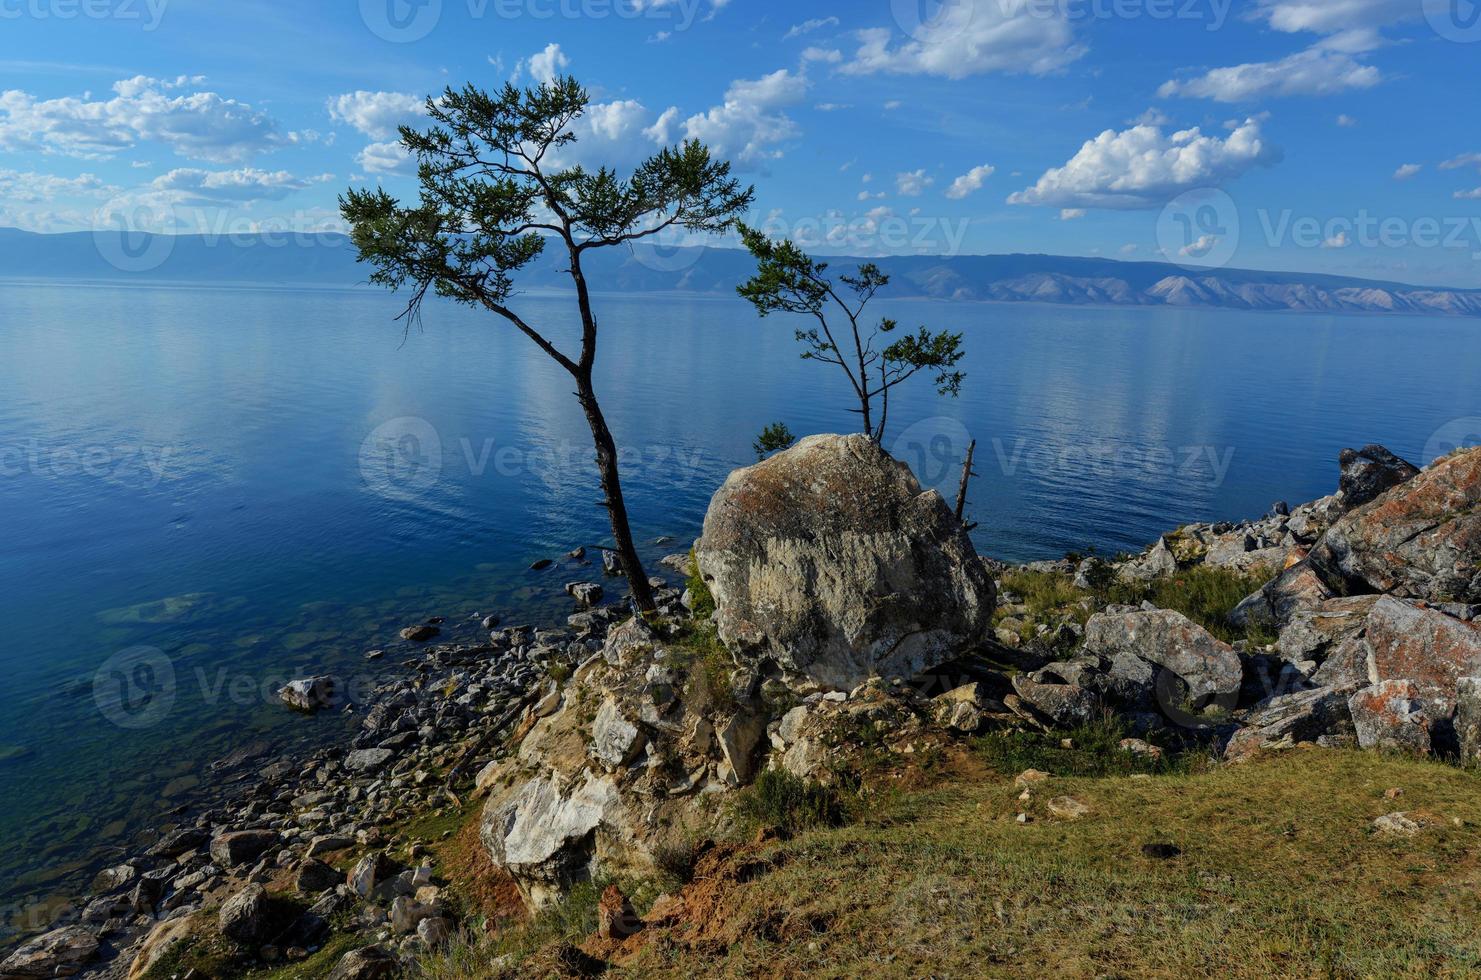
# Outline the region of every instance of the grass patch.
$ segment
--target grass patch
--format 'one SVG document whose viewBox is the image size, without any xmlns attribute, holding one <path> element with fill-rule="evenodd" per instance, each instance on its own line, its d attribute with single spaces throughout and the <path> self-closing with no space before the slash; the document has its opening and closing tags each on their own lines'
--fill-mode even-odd
<svg viewBox="0 0 1481 980">
<path fill-rule="evenodd" d="M 959 783 L 881 803 L 860 821 L 776 844 L 765 875 L 732 886 L 711 905 L 723 915 L 727 942 L 709 945 L 677 928 L 652 935 L 644 952 L 606 975 L 633 978 L 1015 976 L 1266 977 L 1475 976 L 1481 968 L 1481 797 L 1475 776 L 1442 765 L 1346 751 L 1304 750 L 1236 766 L 1152 780 L 1054 778 L 1033 794 L 1030 824 L 1017 824 L 1018 792 L 1008 780 Z M 1400 808 L 1421 819 L 1426 828 L 1414 837 L 1383 837 L 1370 828 L 1373 818 Z M 1043 804 L 1057 795 L 1072 795 L 1090 807 L 1089 815 L 1070 824 L 1051 818 Z M 1143 846 L 1170 843 L 1182 853 L 1168 861 L 1148 857 Z M 1389 786 L 1405 791 L 1397 801 L 1383 797 Z"/>
<path fill-rule="evenodd" d="M 1269 577 L 1243 574 L 1227 568 L 1200 565 L 1145 583 L 1115 583 L 1107 591 L 1107 601 L 1128 604 L 1138 604 L 1146 599 L 1160 608 L 1175 610 L 1202 626 L 1219 639 L 1229 642 L 1246 639 L 1262 645 L 1274 641 L 1275 637 L 1236 628 L 1229 623 L 1228 616 L 1240 602 L 1263 587 L 1269 581 Z"/>
<path fill-rule="evenodd" d="M 684 624 L 671 649 L 673 666 L 685 674 L 682 690 L 685 703 L 695 713 L 710 711 L 726 713 L 736 710 L 738 706 L 730 681 L 735 665 L 734 658 L 719 639 L 716 627 L 708 621 L 695 621 Z"/>
<path fill-rule="evenodd" d="M 716 610 L 716 604 L 710 589 L 699 571 L 696 549 L 692 548 L 689 555 L 690 566 L 693 572 L 687 579 L 686 583 L 691 599 L 691 612 L 696 620 L 707 621 Z"/>
<path fill-rule="evenodd" d="M 1110 564 L 1099 564 L 1090 575 L 1092 590 L 1077 589 L 1071 576 L 1065 573 L 1022 570 L 1009 571 L 1002 579 L 1003 590 L 1019 598 L 1026 611 L 1015 615 L 1024 622 L 1024 640 L 1034 639 L 1036 625 L 1053 625 L 1070 618 L 1084 626 L 1093 608 L 1101 608 L 1109 604 L 1138 605 L 1147 600 L 1157 607 L 1177 611 L 1227 643 L 1245 639 L 1262 646 L 1274 642 L 1276 637 L 1256 628 L 1248 631 L 1231 626 L 1227 617 L 1239 603 L 1268 583 L 1268 577 L 1244 574 L 1228 568 L 1200 565 L 1147 582 L 1124 582 L 1115 580 Z M 1001 606 L 994 617 L 998 624 L 1011 615 Z"/>
<path fill-rule="evenodd" d="M 1202 757 L 1192 753 L 1175 753 L 1167 748 L 1159 758 L 1123 750 L 1118 743 L 1129 735 L 1119 719 L 1107 718 L 1068 731 L 1048 734 L 1024 731 L 993 732 L 975 741 L 974 747 L 983 762 L 1000 775 L 1010 777 L 1029 769 L 1037 769 L 1055 776 L 1092 777 L 1129 776 L 1135 774 L 1161 775 L 1189 772 L 1198 766 Z"/>
<path fill-rule="evenodd" d="M 760 774 L 753 784 L 740 792 L 732 805 L 738 822 L 745 832 L 766 829 L 791 837 L 804 831 L 820 827 L 836 827 L 847 823 L 850 817 L 850 808 L 838 788 L 804 779 L 784 770 L 768 770 Z"/>
</svg>

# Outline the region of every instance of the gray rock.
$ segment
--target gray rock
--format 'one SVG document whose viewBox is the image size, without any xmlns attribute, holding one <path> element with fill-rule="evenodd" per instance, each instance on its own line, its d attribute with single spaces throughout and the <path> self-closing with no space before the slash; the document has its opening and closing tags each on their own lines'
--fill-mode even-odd
<svg viewBox="0 0 1481 980">
<path fill-rule="evenodd" d="M 1236 695 L 1240 688 L 1243 675 L 1242 663 L 1232 647 L 1216 639 L 1201 627 L 1175 611 L 1158 610 L 1123 614 L 1103 613 L 1092 617 L 1086 628 L 1086 648 L 1106 657 L 1132 655 L 1170 671 L 1187 685 L 1189 697 L 1195 700 Z"/>
<path fill-rule="evenodd" d="M 609 698 L 602 705 L 592 723 L 591 742 L 588 747 L 588 752 L 591 757 L 609 770 L 618 768 L 631 762 L 643 746 L 644 738 L 640 729 L 625 717 L 615 700 Z"/>
<path fill-rule="evenodd" d="M 335 678 L 328 676 L 320 676 L 311 678 L 292 680 L 278 692 L 280 700 L 295 710 L 310 713 L 332 705 L 335 697 L 336 685 Z"/>
<path fill-rule="evenodd" d="M 1087 723 L 1093 719 L 1099 707 L 1098 701 L 1092 693 L 1076 685 L 1039 683 L 1026 675 L 1015 675 L 1012 680 L 1014 689 L 1020 698 L 1044 716 L 1055 726 L 1070 727 Z"/>
<path fill-rule="evenodd" d="M 583 606 L 594 606 L 601 602 L 604 595 L 603 586 L 597 583 L 578 583 L 566 584 L 565 591 Z"/>
<path fill-rule="evenodd" d="M 169 833 L 148 851 L 149 855 L 159 857 L 174 858 L 210 844 L 211 836 L 206 832 L 196 828 L 186 828 Z"/>
<path fill-rule="evenodd" d="M 344 761 L 345 769 L 358 773 L 373 772 L 380 769 L 394 757 L 395 753 L 391 749 L 383 748 L 371 748 L 353 751 L 347 754 Z"/>
<path fill-rule="evenodd" d="M 41 980 L 45 978 L 72 976 L 96 956 L 100 946 L 98 937 L 86 929 L 76 926 L 68 926 L 47 933 L 25 943 L 0 963 L 0 976 L 7 980 Z"/>
<path fill-rule="evenodd" d="M 1464 677 L 1457 682 L 1457 708 L 1454 721 L 1455 733 L 1458 741 L 1462 763 L 1470 767 L 1481 760 L 1481 677 Z"/>
<path fill-rule="evenodd" d="M 1419 475 L 1421 470 L 1379 445 L 1369 445 L 1360 450 L 1342 449 L 1339 458 L 1341 470 L 1339 492 L 1346 507 L 1352 508 L 1367 504 L 1388 490 Z"/>
<path fill-rule="evenodd" d="M 255 862 L 278 845 L 280 838 L 276 832 L 267 830 L 247 830 L 225 833 L 212 840 L 210 846 L 211 859 L 220 867 L 230 868 Z"/>
<path fill-rule="evenodd" d="M 1309 559 L 1333 588 L 1346 594 L 1385 592 L 1399 597 L 1438 602 L 1481 603 L 1481 447 L 1454 453 L 1338 521 L 1313 548 Z"/>
<path fill-rule="evenodd" d="M 1481 628 L 1438 612 L 1385 596 L 1375 604 L 1366 624 L 1369 675 L 1372 681 L 1407 680 L 1415 684 L 1418 697 L 1434 703 L 1431 716 L 1448 715 L 1455 702 L 1457 682 L 1462 676 L 1481 676 Z"/>
<path fill-rule="evenodd" d="M 307 896 L 315 896 L 344 882 L 345 878 L 342 873 L 324 862 L 311 858 L 301 863 L 295 873 L 295 887 L 300 894 Z"/>
<path fill-rule="evenodd" d="M 1325 583 L 1308 558 L 1294 564 L 1261 589 L 1241 602 L 1229 615 L 1230 622 L 1239 628 L 1261 627 L 1273 629 L 1281 629 L 1300 612 L 1318 609 L 1335 594 Z"/>
<path fill-rule="evenodd" d="M 253 946 L 260 945 L 271 938 L 270 908 L 266 894 L 261 885 L 250 884 L 222 904 L 218 916 L 218 922 L 221 933 L 228 938 L 244 945 Z"/>
<path fill-rule="evenodd" d="M 990 633 L 995 594 L 992 578 L 939 492 L 923 490 L 907 466 L 891 458 L 866 436 L 813 436 L 757 465 L 732 473 L 710 504 L 697 552 L 699 568 L 715 598 L 720 636 L 740 657 L 758 663 L 769 658 L 789 672 L 833 689 L 850 690 L 873 675 L 910 677 L 928 670 L 977 645 Z"/>
<path fill-rule="evenodd" d="M 327 980 L 389 980 L 399 972 L 399 962 L 393 954 L 379 946 L 371 946 L 345 954 L 328 976 Z"/>
<path fill-rule="evenodd" d="M 741 785 L 750 781 L 754 771 L 754 754 L 765 735 L 766 719 L 741 710 L 716 728 L 715 735 L 723 755 L 724 762 L 720 770 L 722 779 L 734 785 Z"/>
<path fill-rule="evenodd" d="M 440 634 L 440 628 L 427 624 L 406 627 L 399 632 L 402 639 L 411 642 L 427 642 Z"/>
<path fill-rule="evenodd" d="M 1233 734 L 1225 749 L 1225 758 L 1234 761 L 1246 759 L 1261 749 L 1285 749 L 1302 742 L 1314 742 L 1320 739 L 1352 738 L 1353 730 L 1349 700 L 1359 685 L 1320 688 L 1274 697 L 1251 709 L 1244 719 L 1244 726 Z"/>
<path fill-rule="evenodd" d="M 619 806 L 619 792 L 611 779 L 588 774 L 569 785 L 556 773 L 527 780 L 507 802 L 492 796 L 482 816 L 481 839 L 493 860 L 511 874 L 527 901 L 540 909 L 559 899 L 572 884 L 588 875 L 593 851 L 593 838 L 609 809 Z"/>
<path fill-rule="evenodd" d="M 417 926 L 417 936 L 427 947 L 435 949 L 445 945 L 451 936 L 451 926 L 446 918 L 438 916 L 423 919 Z"/>
<path fill-rule="evenodd" d="M 363 898 L 371 897 L 385 874 L 389 873 L 389 865 L 384 855 L 380 851 L 363 856 L 353 867 L 347 877 L 347 884 L 353 893 Z"/>
<path fill-rule="evenodd" d="M 617 552 L 605 549 L 600 552 L 604 573 L 613 576 L 619 576 L 624 574 L 620 556 Z"/>
<path fill-rule="evenodd" d="M 1392 749 L 1427 756 L 1431 749 L 1431 719 L 1427 714 L 1417 685 L 1407 680 L 1392 680 L 1379 683 L 1355 693 L 1348 702 L 1360 746 L 1365 749 Z"/>
</svg>

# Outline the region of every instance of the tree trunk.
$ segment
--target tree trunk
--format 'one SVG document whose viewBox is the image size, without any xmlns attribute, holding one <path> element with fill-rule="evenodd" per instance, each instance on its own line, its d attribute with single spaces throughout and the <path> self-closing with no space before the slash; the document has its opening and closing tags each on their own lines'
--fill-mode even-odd
<svg viewBox="0 0 1481 980">
<path fill-rule="evenodd" d="M 600 408 L 589 376 L 578 378 L 578 396 L 593 436 L 602 489 L 618 556 L 638 609 L 644 613 L 656 612 L 656 603 L 632 536 L 619 474 L 617 447 Z"/>
<path fill-rule="evenodd" d="M 963 520 L 968 493 L 969 483 L 973 474 L 973 462 L 975 454 L 976 440 L 972 440 L 969 446 L 963 466 L 962 474 L 955 506 L 955 515 L 959 523 Z"/>
</svg>

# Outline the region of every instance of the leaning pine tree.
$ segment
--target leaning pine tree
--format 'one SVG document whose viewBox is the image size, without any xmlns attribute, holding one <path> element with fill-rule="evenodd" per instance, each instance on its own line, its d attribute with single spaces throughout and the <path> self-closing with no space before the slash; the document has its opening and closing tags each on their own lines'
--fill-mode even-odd
<svg viewBox="0 0 1481 980">
<path fill-rule="evenodd" d="M 878 443 L 883 441 L 888 419 L 891 390 L 923 371 L 933 372 L 939 394 L 957 396 L 965 374 L 955 368 L 963 357 L 962 335 L 923 328 L 888 342 L 899 324 L 889 317 L 872 324 L 864 322 L 864 311 L 879 290 L 888 285 L 890 278 L 874 263 L 861 264 L 853 275 L 828 276 L 828 263 L 813 260 L 790 240 L 773 241 L 760 231 L 741 225 L 743 243 L 759 263 L 756 275 L 737 289 L 740 295 L 752 303 L 762 318 L 777 312 L 803 315 L 816 322 L 816 326 L 795 331 L 804 348 L 802 358 L 837 365 L 847 377 L 857 399 L 864 432 Z"/>
<path fill-rule="evenodd" d="M 754 192 L 730 176 L 730 163 L 713 159 L 706 147 L 695 140 L 660 151 L 624 178 L 605 166 L 593 171 L 561 161 L 577 138 L 571 127 L 588 108 L 589 96 L 573 77 L 522 90 L 508 84 L 495 96 L 470 85 L 426 102 L 433 126 L 425 132 L 402 126 L 400 140 L 417 162 L 421 201 L 406 207 L 382 189 L 351 190 L 339 202 L 361 260 L 377 267 L 371 281 L 410 293 L 403 318 L 416 321 L 428 292 L 489 311 L 521 332 L 571 375 L 595 444 L 597 466 L 617 552 L 639 610 L 652 613 L 655 603 L 633 540 L 620 479 L 617 448 L 592 384 L 599 330 L 583 265 L 592 250 L 630 244 L 673 228 L 706 233 L 723 233 L 749 208 Z M 511 307 L 516 276 L 549 246 L 561 249 L 574 285 L 581 326 L 580 352 L 567 354 Z"/>
</svg>

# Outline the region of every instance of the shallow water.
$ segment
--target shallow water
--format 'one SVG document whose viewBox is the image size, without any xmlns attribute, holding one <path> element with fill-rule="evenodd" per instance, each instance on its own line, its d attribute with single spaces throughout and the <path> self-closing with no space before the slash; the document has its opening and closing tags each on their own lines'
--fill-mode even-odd
<svg viewBox="0 0 1481 980">
<path fill-rule="evenodd" d="M 392 299 L 377 292 L 0 284 L 0 613 L 6 710 L 0 716 L 0 897 L 9 905 L 73 887 L 210 777 L 205 766 L 252 739 L 314 742 L 343 728 L 342 718 L 299 719 L 275 704 L 270 693 L 284 678 L 319 670 L 368 677 L 364 652 L 386 646 L 385 671 L 395 670 L 398 627 L 438 614 L 471 637 L 473 613 L 500 613 L 512 621 L 556 621 L 571 610 L 560 587 L 591 569 L 528 570 L 532 560 L 607 541 L 586 430 L 567 379 L 523 337 L 470 310 L 429 308 L 423 330 L 403 335 Z M 1475 369 L 1481 362 L 1481 327 L 1472 321 L 1305 316 L 913 302 L 884 307 L 907 327 L 922 322 L 964 331 L 969 354 L 961 399 L 937 399 L 925 384 L 893 404 L 887 445 L 951 497 L 968 439 L 979 441 L 970 512 L 982 552 L 1013 560 L 1058 556 L 1068 550 L 1135 551 L 1182 521 L 1259 516 L 1278 498 L 1301 502 L 1334 490 L 1338 449 L 1378 441 L 1417 462 L 1481 436 Z M 843 379 L 798 358 L 791 326 L 728 298 L 603 296 L 599 390 L 623 452 L 629 505 L 648 559 L 685 548 L 697 533 L 709 495 L 732 467 L 754 460 L 750 444 L 763 425 L 781 419 L 799 434 L 851 427 Z M 525 296 L 527 315 L 572 342 L 575 329 L 565 297 Z"/>
</svg>

